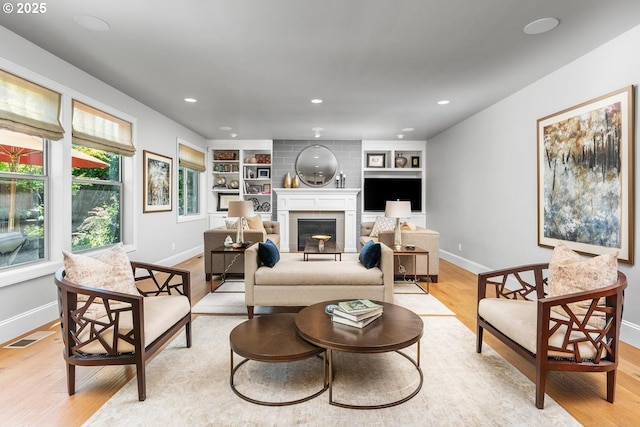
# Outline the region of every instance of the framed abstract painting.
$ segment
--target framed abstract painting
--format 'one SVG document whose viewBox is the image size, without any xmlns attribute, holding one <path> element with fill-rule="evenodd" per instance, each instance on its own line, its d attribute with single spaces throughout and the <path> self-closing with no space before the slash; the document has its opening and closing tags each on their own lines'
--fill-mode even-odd
<svg viewBox="0 0 640 427">
<path fill-rule="evenodd" d="M 634 174 L 634 110 L 634 86 L 630 86 L 537 120 L 538 208 L 538 246 L 554 247 L 560 240 L 580 253 L 595 255 L 617 251 L 619 262 L 633 264 L 634 200 L 633 178 Z"/>
<path fill-rule="evenodd" d="M 168 211 L 172 211 L 172 165 L 173 159 L 159 154 L 144 150 L 143 153 L 143 183 L 144 187 L 143 192 L 143 213 L 147 213 Z"/>
</svg>

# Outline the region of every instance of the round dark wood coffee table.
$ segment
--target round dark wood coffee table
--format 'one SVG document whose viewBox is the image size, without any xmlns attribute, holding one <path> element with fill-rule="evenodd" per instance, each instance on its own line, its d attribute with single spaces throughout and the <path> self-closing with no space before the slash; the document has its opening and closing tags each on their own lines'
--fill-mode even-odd
<svg viewBox="0 0 640 427">
<path fill-rule="evenodd" d="M 284 406 L 303 402 L 311 399 L 323 393 L 328 387 L 326 364 L 325 349 L 315 346 L 304 340 L 297 334 L 295 324 L 295 313 L 281 313 L 255 317 L 236 326 L 230 333 L 230 358 L 231 364 L 230 385 L 235 394 L 247 401 L 257 404 L 269 406 Z M 239 368 L 250 360 L 274 363 L 292 362 L 306 359 L 317 355 L 322 355 L 323 373 L 323 388 L 311 395 L 297 400 L 281 402 L 273 402 L 258 400 L 247 396 L 236 389 L 234 382 L 234 375 Z M 234 367 L 234 353 L 245 358 Z"/>
<path fill-rule="evenodd" d="M 423 374 L 419 365 L 420 355 L 420 340 L 423 334 L 423 321 L 418 315 L 407 309 L 393 304 L 374 301 L 383 306 L 383 315 L 370 324 L 361 329 L 333 323 L 330 316 L 325 313 L 325 306 L 329 304 L 336 304 L 340 301 L 327 301 L 304 308 L 296 315 L 295 322 L 298 333 L 304 339 L 317 346 L 328 350 L 329 371 L 328 375 L 329 387 L 329 403 L 337 406 L 355 409 L 376 409 L 390 407 L 406 402 L 419 392 L 423 383 Z M 394 351 L 408 359 L 416 368 L 420 378 L 418 386 L 411 394 L 397 401 L 379 405 L 355 405 L 334 401 L 332 392 L 333 374 L 333 351 L 357 353 L 381 353 Z M 399 350 L 417 343 L 417 356 L 415 360 Z"/>
</svg>

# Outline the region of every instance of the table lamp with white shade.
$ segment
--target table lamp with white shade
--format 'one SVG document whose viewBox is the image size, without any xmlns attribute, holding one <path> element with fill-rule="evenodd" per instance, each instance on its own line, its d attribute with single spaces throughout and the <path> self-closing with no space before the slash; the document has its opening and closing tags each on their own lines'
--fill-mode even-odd
<svg viewBox="0 0 640 427">
<path fill-rule="evenodd" d="M 230 201 L 229 204 L 228 217 L 232 218 L 237 217 L 238 219 L 236 224 L 237 228 L 236 243 L 243 244 L 243 228 L 244 218 L 253 215 L 253 203 L 250 201 Z"/>
<path fill-rule="evenodd" d="M 396 201 L 386 201 L 385 212 L 385 217 L 389 217 L 396 218 L 396 224 L 395 228 L 393 250 L 400 250 L 402 247 L 401 239 L 401 235 L 400 218 L 405 218 L 411 216 L 411 201 L 402 201 L 398 200 Z"/>
</svg>

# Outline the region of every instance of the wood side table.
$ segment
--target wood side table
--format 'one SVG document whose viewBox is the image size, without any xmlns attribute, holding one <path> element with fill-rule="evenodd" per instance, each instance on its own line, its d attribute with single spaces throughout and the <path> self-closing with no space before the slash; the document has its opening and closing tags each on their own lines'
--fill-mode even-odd
<svg viewBox="0 0 640 427">
<path fill-rule="evenodd" d="M 395 255 L 399 257 L 413 257 L 414 273 L 414 281 L 417 285 L 417 255 L 426 255 L 427 259 L 427 294 L 431 293 L 429 287 L 430 281 L 429 265 L 430 261 L 429 256 L 429 251 L 423 248 L 416 246 L 412 248 L 407 248 L 406 246 L 402 246 L 401 249 L 392 249 Z"/>
<path fill-rule="evenodd" d="M 223 258 L 223 266 L 224 270 L 221 274 L 221 279 L 220 286 L 225 282 L 227 273 L 233 264 L 240 255 L 243 255 L 248 245 L 243 247 L 235 248 L 231 247 L 219 246 L 211 250 L 209 255 L 210 257 L 211 265 L 213 265 L 213 256 L 222 254 Z M 227 256 L 233 256 L 233 257 L 228 265 L 226 261 Z M 211 291 L 213 293 L 213 283 Z"/>
</svg>

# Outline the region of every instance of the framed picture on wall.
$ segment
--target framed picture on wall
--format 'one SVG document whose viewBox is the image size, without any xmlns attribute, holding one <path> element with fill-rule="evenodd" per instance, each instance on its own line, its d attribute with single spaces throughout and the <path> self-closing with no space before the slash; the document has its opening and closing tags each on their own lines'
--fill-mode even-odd
<svg viewBox="0 0 640 427">
<path fill-rule="evenodd" d="M 633 176 L 634 116 L 633 85 L 537 120 L 538 210 L 538 246 L 555 247 L 560 240 L 577 252 L 595 255 L 618 251 L 618 261 L 633 264 L 634 194 Z"/>
<path fill-rule="evenodd" d="M 143 153 L 143 213 L 148 213 L 168 211 L 172 211 L 172 165 L 173 159 L 159 154 L 144 150 Z"/>
<path fill-rule="evenodd" d="M 370 168 L 384 168 L 385 166 L 385 154 L 383 153 L 367 153 L 367 167 Z"/>
<path fill-rule="evenodd" d="M 237 193 L 218 193 L 218 197 L 217 210 L 220 211 L 228 211 L 229 209 L 229 202 L 233 201 L 237 201 L 240 200 L 240 195 Z"/>
</svg>

